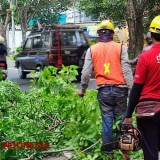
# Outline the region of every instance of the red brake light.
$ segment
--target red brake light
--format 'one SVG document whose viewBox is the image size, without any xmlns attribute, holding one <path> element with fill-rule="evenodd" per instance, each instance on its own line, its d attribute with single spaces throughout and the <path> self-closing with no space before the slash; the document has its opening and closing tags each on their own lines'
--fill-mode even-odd
<svg viewBox="0 0 160 160">
<path fill-rule="evenodd" d="M 5 67 L 5 64 L 4 63 L 0 63 L 0 67 Z"/>
</svg>

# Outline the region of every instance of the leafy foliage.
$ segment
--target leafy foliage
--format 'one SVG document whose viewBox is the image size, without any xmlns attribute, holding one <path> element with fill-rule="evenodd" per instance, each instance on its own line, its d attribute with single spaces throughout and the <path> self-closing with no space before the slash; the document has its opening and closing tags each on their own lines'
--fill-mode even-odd
<svg viewBox="0 0 160 160">
<path fill-rule="evenodd" d="M 7 0 L 1 0 L 0 4 L 2 8 L 2 10 L 1 17 L 3 22 L 5 22 L 6 18 L 6 9 L 9 9 L 9 4 Z"/>
<path fill-rule="evenodd" d="M 149 24 L 153 18 L 154 17 L 159 14 L 160 10 L 159 4 L 159 0 L 153 0 L 152 2 L 147 0 L 113 0 L 83 0 L 78 0 L 78 5 L 81 11 L 83 11 L 88 15 L 96 15 L 99 19 L 100 20 L 109 19 L 113 20 L 115 25 L 119 27 L 121 27 L 125 26 L 127 21 L 129 36 L 129 40 L 128 51 L 132 59 L 142 52 L 144 44 L 144 30 L 146 33 L 146 29 L 148 32 L 148 28 Z"/>
<path fill-rule="evenodd" d="M 77 3 L 78 7 L 88 15 L 95 15 L 101 19 L 105 18 L 109 18 L 120 22 L 122 20 L 124 20 L 124 13 L 126 9 L 126 0 L 113 0 L 115 1 L 107 0 L 79 0 Z M 118 10 L 118 15 L 117 13 L 116 10 Z"/>
<path fill-rule="evenodd" d="M 58 69 L 51 66 L 45 68 L 44 71 L 40 73 L 39 79 L 35 79 L 38 83 L 38 87 L 33 87 L 27 92 L 21 92 L 17 84 L 9 81 L 0 82 L 0 99 L 1 97 L 0 106 L 0 142 L 8 141 L 17 142 L 48 142 L 51 150 L 70 148 L 74 150 L 73 160 L 104 160 L 110 155 L 105 155 L 100 151 L 101 145 L 101 117 L 100 112 L 96 98 L 97 91 L 93 90 L 88 90 L 86 95 L 83 99 L 77 96 L 75 84 L 73 82 L 77 74 L 77 67 L 73 66 L 67 67 L 63 66 L 62 70 L 56 70 Z M 0 148 L 0 159 L 3 160 L 9 159 L 16 160 L 22 158 L 28 157 L 33 154 L 40 159 L 42 158 L 40 149 L 8 149 Z M 117 160 L 122 159 L 122 153 L 119 151 L 115 151 L 115 156 Z M 119 126 L 120 121 L 119 120 L 114 123 L 114 129 L 116 130 Z M 138 152 L 137 152 L 138 158 L 142 155 Z M 32 85 L 36 83 L 32 81 Z M 137 157 L 135 153 L 133 157 Z"/>
<path fill-rule="evenodd" d="M 55 23 L 59 23 L 58 22 L 60 15 L 60 13 L 66 10 L 67 10 L 71 3 L 71 1 L 69 0 L 58 0 L 60 1 L 54 0 L 31 0 L 20 0 L 14 1 L 14 3 L 13 5 L 9 5 L 9 1 L 7 0 L 1 0 L 5 3 L 2 3 L 3 12 L 5 12 L 5 11 L 10 8 L 8 6 L 10 6 L 10 7 L 11 12 L 14 14 L 14 18 L 15 24 L 17 24 L 21 26 L 22 34 L 22 40 L 25 41 L 26 37 L 26 33 L 29 27 L 31 27 L 31 28 L 38 25 L 37 22 L 38 20 L 41 24 L 45 24 L 47 25 Z M 31 19 L 34 23 L 33 22 L 32 26 L 29 26 L 29 22 Z"/>
<path fill-rule="evenodd" d="M 17 4 L 15 4 L 17 10 L 16 11 L 16 19 L 19 20 L 19 21 L 17 21 L 19 24 L 20 20 L 22 18 L 27 18 L 27 19 L 26 23 L 28 23 L 30 19 L 39 20 L 40 23 L 50 24 L 57 23 L 59 19 L 59 16 L 62 11 L 66 10 L 69 5 L 70 5 L 70 1 L 68 0 L 61 0 L 57 1 L 49 0 L 33 0 L 35 1 L 29 0 L 21 0 L 17 1 Z M 23 15 L 24 17 L 20 17 Z M 25 21 L 25 20 L 26 19 L 22 20 Z"/>
<path fill-rule="evenodd" d="M 3 76 L 2 69 L 0 69 L 0 81 L 4 80 L 3 79 Z"/>
<path fill-rule="evenodd" d="M 57 1 L 50 0 L 46 1 L 45 1 L 42 3 L 40 8 L 35 15 L 36 18 L 37 16 L 41 24 L 42 23 L 49 24 L 58 23 L 59 17 L 60 17 L 60 13 L 66 10 L 67 10 L 68 6 L 70 5 L 70 1 L 68 0 L 61 0 Z"/>
<path fill-rule="evenodd" d="M 11 11 L 14 8 L 16 8 L 16 10 L 14 9 L 15 19 L 18 24 L 19 20 L 21 14 L 18 13 L 22 12 L 22 9 L 26 9 L 28 11 L 28 15 L 27 16 L 29 19 L 32 18 L 37 15 L 38 16 L 46 17 L 49 21 L 50 19 L 51 14 L 59 14 L 66 9 L 66 8 L 70 3 L 70 1 L 62 0 L 58 1 L 48 0 L 49 1 L 41 0 L 33 0 L 35 1 L 29 0 L 19 0 L 14 3 L 14 6 L 11 6 Z M 2 16 L 4 12 L 4 16 L 7 8 L 8 9 L 10 5 L 8 1 L 9 0 L 2 0 L 1 4 L 2 6 Z M 52 22 L 56 20 L 57 19 L 52 19 Z"/>
<path fill-rule="evenodd" d="M 1 104 L 8 103 L 6 102 L 14 103 L 20 100 L 21 91 L 20 90 L 19 86 L 17 84 L 10 81 L 1 81 L 0 84 L 0 100 L 1 98 L 0 102 L 0 106 L 4 106 Z"/>
<path fill-rule="evenodd" d="M 148 32 L 148 29 L 151 21 L 155 16 L 159 15 L 160 11 L 159 2 L 158 0 L 152 0 L 154 1 L 149 1 L 145 8 L 146 8 L 144 13 L 145 19 L 144 24 L 145 28 L 145 32 Z"/>
<path fill-rule="evenodd" d="M 97 41 L 96 39 L 91 39 L 89 42 L 90 45 L 93 45 L 98 42 Z"/>
<path fill-rule="evenodd" d="M 96 15 L 100 19 L 109 18 L 113 20 L 117 23 L 119 24 L 124 20 L 126 20 L 126 16 L 127 2 L 126 0 L 113 0 L 115 1 L 109 0 L 78 0 L 77 3 L 77 8 L 78 6 L 80 10 L 85 12 L 88 15 Z M 137 3 L 141 5 L 143 7 L 145 7 L 144 12 L 145 10 L 144 16 L 145 14 L 145 18 L 147 18 L 146 23 L 150 22 L 155 16 L 159 14 L 160 9 L 158 6 L 158 0 L 149 1 L 147 0 L 143 0 L 141 1 L 137 1 Z M 117 11 L 119 12 L 116 12 Z"/>
</svg>

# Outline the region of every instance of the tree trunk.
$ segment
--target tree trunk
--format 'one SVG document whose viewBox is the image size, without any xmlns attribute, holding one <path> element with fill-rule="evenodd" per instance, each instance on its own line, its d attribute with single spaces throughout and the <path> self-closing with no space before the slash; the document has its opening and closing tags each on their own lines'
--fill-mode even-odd
<svg viewBox="0 0 160 160">
<path fill-rule="evenodd" d="M 23 43 L 24 43 L 26 39 L 27 25 L 27 10 L 25 8 L 21 8 L 20 10 L 21 20 L 20 19 L 21 24 L 22 34 L 22 39 Z"/>
<path fill-rule="evenodd" d="M 144 42 L 144 37 L 143 32 L 144 34 L 143 20 L 143 16 L 144 8 L 143 4 L 142 4 L 136 0 L 128 0 L 127 10 L 127 14 L 126 18 L 128 26 L 129 34 L 129 45 L 128 52 L 131 59 L 135 57 L 139 54 L 140 54 L 143 48 Z"/>
<path fill-rule="evenodd" d="M 8 8 L 6 11 L 6 18 L 4 23 L 1 18 L 2 12 L 2 8 L 0 4 L 0 35 L 5 39 L 5 43 L 7 47 L 6 33 L 7 26 L 10 20 L 10 11 Z"/>
<path fill-rule="evenodd" d="M 2 35 L 3 33 L 3 23 L 1 18 L 2 14 L 2 8 L 0 4 L 0 35 L 4 36 Z"/>
<path fill-rule="evenodd" d="M 26 39 L 26 34 L 27 30 L 25 28 L 23 24 L 21 24 L 22 34 L 22 42 L 24 43 Z"/>
</svg>

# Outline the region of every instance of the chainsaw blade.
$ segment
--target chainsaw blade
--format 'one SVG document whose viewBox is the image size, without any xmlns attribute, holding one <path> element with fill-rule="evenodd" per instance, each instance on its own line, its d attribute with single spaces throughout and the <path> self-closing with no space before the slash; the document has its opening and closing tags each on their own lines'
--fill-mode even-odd
<svg viewBox="0 0 160 160">
<path fill-rule="evenodd" d="M 114 142 L 113 142 L 106 144 L 101 147 L 101 151 L 105 151 L 110 152 L 114 150 L 119 148 L 119 143 L 120 142 L 116 141 Z"/>
</svg>

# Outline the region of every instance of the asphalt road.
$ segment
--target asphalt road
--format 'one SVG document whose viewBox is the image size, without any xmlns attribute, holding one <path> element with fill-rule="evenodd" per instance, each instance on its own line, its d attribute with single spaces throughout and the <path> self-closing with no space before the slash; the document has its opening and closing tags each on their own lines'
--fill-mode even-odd
<svg viewBox="0 0 160 160">
<path fill-rule="evenodd" d="M 20 79 L 18 76 L 18 72 L 17 68 L 14 67 L 15 65 L 13 60 L 7 60 L 8 68 L 8 75 L 7 79 L 17 83 L 19 84 L 21 89 L 24 91 L 26 91 L 30 89 L 30 80 L 32 79 L 31 74 L 28 74 L 26 79 Z M 93 79 L 91 79 L 89 84 L 88 89 L 96 89 L 96 87 L 95 80 Z M 80 83 L 78 83 L 76 82 L 77 89 L 81 88 L 80 87 Z"/>
<path fill-rule="evenodd" d="M 26 91 L 30 89 L 30 81 L 31 77 L 29 74 L 28 77 L 25 79 L 20 79 L 18 76 L 18 72 L 17 68 L 14 67 L 14 61 L 12 60 L 7 60 L 8 68 L 8 75 L 7 79 L 17 83 L 19 84 L 21 89 L 24 91 Z"/>
</svg>

